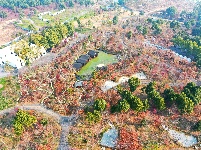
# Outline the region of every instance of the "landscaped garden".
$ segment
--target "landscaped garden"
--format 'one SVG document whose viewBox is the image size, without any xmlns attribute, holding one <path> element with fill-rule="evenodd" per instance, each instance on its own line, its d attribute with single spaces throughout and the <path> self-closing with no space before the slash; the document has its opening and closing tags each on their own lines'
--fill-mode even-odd
<svg viewBox="0 0 201 150">
<path fill-rule="evenodd" d="M 82 68 L 77 74 L 80 75 L 87 75 L 92 74 L 92 72 L 96 69 L 97 65 L 102 64 L 104 64 L 106 67 L 106 65 L 118 62 L 118 61 L 115 55 L 104 53 L 106 52 L 99 51 L 99 53 L 97 57 L 93 59 L 92 59 L 84 66 Z"/>
</svg>

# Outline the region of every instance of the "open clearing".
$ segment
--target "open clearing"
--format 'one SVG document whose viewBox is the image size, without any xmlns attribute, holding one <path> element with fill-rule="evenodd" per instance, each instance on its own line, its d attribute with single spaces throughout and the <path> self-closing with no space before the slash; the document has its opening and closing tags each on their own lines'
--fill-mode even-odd
<svg viewBox="0 0 201 150">
<path fill-rule="evenodd" d="M 97 57 L 89 61 L 78 73 L 78 75 L 88 75 L 90 74 L 96 69 L 97 65 L 102 64 L 106 65 L 117 62 L 116 56 L 114 55 L 108 54 L 100 51 Z"/>
</svg>

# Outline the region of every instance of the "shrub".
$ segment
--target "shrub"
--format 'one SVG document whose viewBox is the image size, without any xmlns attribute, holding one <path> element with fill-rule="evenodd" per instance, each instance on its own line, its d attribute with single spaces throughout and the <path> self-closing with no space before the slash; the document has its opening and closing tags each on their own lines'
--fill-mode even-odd
<svg viewBox="0 0 201 150">
<path fill-rule="evenodd" d="M 22 110 L 18 110 L 18 111 L 15 118 L 14 117 L 14 121 L 13 124 L 16 135 L 18 135 L 18 136 L 22 134 L 25 129 L 25 128 L 30 127 L 35 123 L 37 122 L 37 120 L 35 116 L 33 116 Z"/>
<path fill-rule="evenodd" d="M 87 112 L 86 120 L 90 123 L 96 123 L 100 121 L 101 119 L 101 113 L 99 111 L 95 110 L 94 110 L 93 114 L 92 112 Z"/>
<path fill-rule="evenodd" d="M 197 122 L 193 128 L 195 131 L 201 131 L 201 120 Z"/>
<path fill-rule="evenodd" d="M 172 105 L 175 101 L 177 97 L 177 95 L 174 91 L 173 89 L 165 89 L 163 93 L 164 98 L 166 106 L 167 107 L 171 107 Z"/>
<path fill-rule="evenodd" d="M 141 111 L 142 111 L 144 106 L 143 107 L 143 103 L 140 98 L 136 97 L 137 96 L 132 96 L 132 97 L 129 101 L 130 106 L 132 110 Z"/>
<path fill-rule="evenodd" d="M 118 17 L 116 15 L 113 19 L 113 25 L 116 25 L 118 22 Z"/>
<path fill-rule="evenodd" d="M 201 101 L 201 87 L 195 85 L 195 83 L 191 82 L 189 83 L 184 87 L 183 91 L 186 95 L 187 97 L 191 99 L 194 103 L 194 105 L 196 105 L 200 103 Z"/>
<path fill-rule="evenodd" d="M 39 122 L 44 126 L 48 124 L 48 120 L 44 118 L 45 119 L 43 119 Z"/>
<path fill-rule="evenodd" d="M 118 105 L 113 105 L 111 108 L 111 113 L 114 113 L 119 111 Z"/>
<path fill-rule="evenodd" d="M 176 104 L 178 108 L 181 113 L 191 113 L 192 112 L 194 108 L 194 104 L 192 100 L 186 96 L 186 94 L 182 92 L 181 94 L 177 94 Z"/>
<path fill-rule="evenodd" d="M 122 100 L 120 100 L 118 106 L 120 112 L 127 112 L 130 108 L 130 106 L 128 102 L 124 99 Z"/>
<path fill-rule="evenodd" d="M 128 81 L 131 93 L 132 91 L 133 93 L 140 84 L 140 80 L 137 78 L 131 77 Z"/>
<path fill-rule="evenodd" d="M 105 100 L 103 99 L 97 99 L 94 103 L 94 109 L 98 111 L 104 111 L 106 107 L 106 103 L 107 104 Z"/>
</svg>

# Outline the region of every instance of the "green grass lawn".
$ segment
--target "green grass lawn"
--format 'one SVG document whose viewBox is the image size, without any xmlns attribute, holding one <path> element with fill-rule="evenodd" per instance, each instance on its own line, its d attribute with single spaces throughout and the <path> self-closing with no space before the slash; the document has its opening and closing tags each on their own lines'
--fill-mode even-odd
<svg viewBox="0 0 201 150">
<path fill-rule="evenodd" d="M 82 68 L 77 74 L 80 75 L 87 75 L 92 74 L 92 72 L 96 69 L 97 65 L 102 64 L 104 64 L 106 67 L 106 65 L 118 62 L 118 60 L 117 60 L 115 55 L 108 54 L 101 51 L 99 51 L 98 57 L 92 59 L 84 66 Z"/>
</svg>

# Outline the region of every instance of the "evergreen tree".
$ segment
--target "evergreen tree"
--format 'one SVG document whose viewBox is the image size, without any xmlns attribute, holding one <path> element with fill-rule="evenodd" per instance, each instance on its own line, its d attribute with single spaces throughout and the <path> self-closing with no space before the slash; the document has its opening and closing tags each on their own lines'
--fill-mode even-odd
<svg viewBox="0 0 201 150">
<path fill-rule="evenodd" d="M 138 78 L 132 77 L 128 80 L 128 83 L 130 87 L 130 91 L 133 92 L 137 89 L 136 88 L 140 85 L 140 80 Z"/>
<path fill-rule="evenodd" d="M 165 89 L 163 93 L 164 98 L 166 106 L 167 107 L 171 107 L 177 98 L 177 94 L 175 93 L 173 89 Z"/>
<path fill-rule="evenodd" d="M 192 100 L 186 96 L 186 95 L 183 91 L 181 94 L 177 94 L 176 104 L 178 108 L 181 113 L 191 113 L 192 112 L 194 108 L 194 104 Z"/>
<path fill-rule="evenodd" d="M 128 102 L 126 101 L 128 100 L 122 99 L 124 100 L 120 100 L 118 106 L 120 112 L 127 112 L 130 108 L 130 106 Z"/>
<path fill-rule="evenodd" d="M 104 111 L 106 107 L 106 101 L 103 99 L 97 99 L 94 103 L 94 109 L 98 111 Z"/>
</svg>

